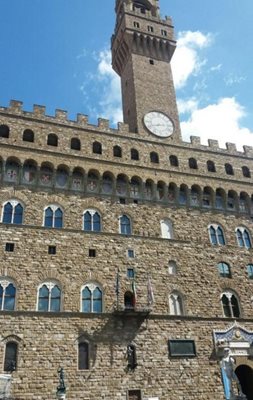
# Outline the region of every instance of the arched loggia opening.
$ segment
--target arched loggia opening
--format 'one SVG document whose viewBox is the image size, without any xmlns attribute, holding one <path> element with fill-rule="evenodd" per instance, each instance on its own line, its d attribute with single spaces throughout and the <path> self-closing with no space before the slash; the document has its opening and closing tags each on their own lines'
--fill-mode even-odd
<svg viewBox="0 0 253 400">
<path fill-rule="evenodd" d="M 236 368 L 235 372 L 237 376 L 241 386 L 242 391 L 246 396 L 247 400 L 253 400 L 253 369 L 246 365 L 241 365 Z"/>
</svg>

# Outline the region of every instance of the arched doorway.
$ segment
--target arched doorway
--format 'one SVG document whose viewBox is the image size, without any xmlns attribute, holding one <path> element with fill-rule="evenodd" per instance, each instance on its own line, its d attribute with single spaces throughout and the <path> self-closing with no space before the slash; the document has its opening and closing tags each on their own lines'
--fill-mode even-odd
<svg viewBox="0 0 253 400">
<path fill-rule="evenodd" d="M 253 369 L 246 365 L 241 365 L 236 368 L 235 372 L 238 378 L 241 385 L 242 391 L 247 397 L 247 400 L 253 400 Z"/>
</svg>

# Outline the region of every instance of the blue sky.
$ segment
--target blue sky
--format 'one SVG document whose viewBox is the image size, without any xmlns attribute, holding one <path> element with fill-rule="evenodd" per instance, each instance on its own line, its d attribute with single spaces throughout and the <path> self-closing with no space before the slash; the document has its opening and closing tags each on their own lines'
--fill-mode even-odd
<svg viewBox="0 0 253 400">
<path fill-rule="evenodd" d="M 97 117 L 107 117 L 114 123 L 121 118 L 120 90 L 119 81 L 110 68 L 110 39 L 114 26 L 114 0 L 95 1 L 79 0 L 0 0 L 0 22 L 1 30 L 0 43 L 1 51 L 0 74 L 0 105 L 7 106 L 11 99 L 23 100 L 25 110 L 31 110 L 34 103 L 46 105 L 48 115 L 53 115 L 56 108 L 66 109 L 73 120 L 78 112 L 89 114 L 91 122 L 96 122 Z M 204 144 L 208 138 L 218 139 L 223 147 L 225 142 L 236 142 L 239 149 L 242 144 L 253 145 L 253 75 L 252 70 L 253 4 L 252 0 L 214 0 L 210 1 L 196 0 L 160 0 L 161 14 L 173 16 L 178 42 L 178 48 L 172 64 L 176 87 L 184 140 L 188 140 L 190 135 L 200 135 Z"/>
</svg>

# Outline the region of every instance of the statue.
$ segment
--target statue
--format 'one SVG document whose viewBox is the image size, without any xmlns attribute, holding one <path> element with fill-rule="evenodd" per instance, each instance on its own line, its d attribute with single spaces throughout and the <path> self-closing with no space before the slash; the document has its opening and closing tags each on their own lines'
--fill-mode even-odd
<svg viewBox="0 0 253 400">
<path fill-rule="evenodd" d="M 221 366 L 223 375 L 224 385 L 226 394 L 226 398 L 229 400 L 247 400 L 246 396 L 243 394 L 240 383 L 236 374 L 235 373 L 234 369 L 235 365 L 235 361 L 231 354 L 230 348 L 225 348 L 224 350 L 224 354 L 221 362 Z M 236 394 L 234 391 L 233 382 L 235 382 L 237 389 L 238 393 Z"/>
<path fill-rule="evenodd" d="M 58 370 L 59 380 L 59 387 L 58 385 L 56 394 L 58 399 L 64 400 L 66 397 L 66 388 L 64 380 L 64 372 L 63 368 L 59 368 Z"/>
</svg>

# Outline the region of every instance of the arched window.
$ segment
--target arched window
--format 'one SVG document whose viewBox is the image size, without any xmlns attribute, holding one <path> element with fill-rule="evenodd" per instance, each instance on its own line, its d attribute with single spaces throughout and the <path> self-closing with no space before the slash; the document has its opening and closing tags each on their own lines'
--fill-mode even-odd
<svg viewBox="0 0 253 400">
<path fill-rule="evenodd" d="M 170 295 L 169 300 L 170 314 L 173 315 L 183 315 L 184 313 L 183 306 L 183 302 L 181 294 L 177 293 L 179 292 L 174 292 Z"/>
<path fill-rule="evenodd" d="M 131 235 L 132 231 L 131 226 L 131 222 L 130 218 L 126 215 L 121 215 L 119 219 L 120 225 L 120 233 L 126 235 Z"/>
<path fill-rule="evenodd" d="M 171 260 L 170 260 L 168 264 L 168 271 L 169 275 L 176 275 L 177 273 L 177 265 L 175 261 Z"/>
<path fill-rule="evenodd" d="M 91 209 L 84 211 L 84 231 L 89 231 L 100 232 L 101 230 L 101 219 L 100 214 L 95 210 Z"/>
<path fill-rule="evenodd" d="M 247 271 L 249 279 L 253 279 L 253 264 L 248 264 L 247 267 Z"/>
<path fill-rule="evenodd" d="M 159 162 L 159 157 L 157 153 L 155 152 L 151 152 L 150 155 L 150 160 L 153 164 L 154 163 L 158 164 Z"/>
<path fill-rule="evenodd" d="M 113 156 L 116 157 L 117 157 L 121 158 L 122 156 L 122 151 L 121 147 L 116 145 L 116 146 L 113 147 Z"/>
<path fill-rule="evenodd" d="M 248 167 L 247 166 L 243 166 L 242 168 L 242 172 L 244 177 L 249 178 L 251 177 L 251 173 Z"/>
<path fill-rule="evenodd" d="M 96 141 L 96 142 L 93 143 L 93 153 L 96 154 L 102 154 L 102 147 L 101 143 L 100 143 Z"/>
<path fill-rule="evenodd" d="M 8 126 L 6 125 L 0 125 L 0 137 L 5 138 L 9 138 L 9 134 L 10 130 Z"/>
<path fill-rule="evenodd" d="M 5 348 L 4 367 L 4 371 L 7 372 L 12 372 L 16 370 L 17 368 L 17 359 L 18 349 L 18 345 L 17 343 L 13 341 L 9 341 L 8 343 L 7 341 Z"/>
<path fill-rule="evenodd" d="M 240 311 L 239 302 L 237 296 L 231 291 L 227 291 L 221 294 L 221 300 L 223 311 L 224 316 L 230 318 L 239 318 L 240 316 Z"/>
<path fill-rule="evenodd" d="M 87 313 L 102 313 L 102 291 L 99 287 L 94 284 L 88 284 L 83 287 L 81 294 L 82 298 L 81 300 L 82 302 L 82 312 Z"/>
<path fill-rule="evenodd" d="M 213 161 L 209 160 L 207 162 L 207 170 L 210 172 L 216 172 L 216 170 L 215 163 Z"/>
<path fill-rule="evenodd" d="M 219 275 L 224 278 L 231 278 L 231 270 L 230 266 L 226 263 L 222 262 L 220 262 L 217 267 L 218 269 Z"/>
<path fill-rule="evenodd" d="M 22 224 L 23 220 L 23 207 L 18 201 L 14 200 L 11 200 L 4 204 L 3 211 L 2 221 L 3 223 L 12 224 Z"/>
<path fill-rule="evenodd" d="M 178 167 L 179 165 L 178 159 L 177 156 L 173 155 L 170 155 L 169 159 L 170 163 L 171 166 Z"/>
<path fill-rule="evenodd" d="M 13 283 L 5 279 L 1 279 L 0 282 L 0 310 L 3 311 L 12 311 L 16 308 L 15 307 L 16 289 Z"/>
<path fill-rule="evenodd" d="M 169 219 L 165 219 L 160 221 L 161 229 L 161 234 L 162 238 L 167 239 L 173 239 L 173 228 L 172 223 Z"/>
<path fill-rule="evenodd" d="M 30 142 L 34 142 L 34 132 L 32 130 L 28 129 L 26 129 L 25 131 L 24 129 L 23 136 L 23 141 Z"/>
<path fill-rule="evenodd" d="M 251 248 L 252 247 L 250 235 L 248 231 L 245 227 L 238 227 L 236 230 L 236 235 L 239 247 Z"/>
<path fill-rule="evenodd" d="M 234 171 L 232 165 L 228 163 L 226 163 L 225 166 L 225 171 L 227 175 L 234 175 Z"/>
<path fill-rule="evenodd" d="M 81 150 L 81 143 L 79 138 L 71 138 L 71 149 L 79 151 Z"/>
<path fill-rule="evenodd" d="M 139 160 L 139 154 L 138 150 L 134 149 L 131 149 L 131 160 Z"/>
<path fill-rule="evenodd" d="M 209 226 L 209 233 L 211 244 L 216 245 L 225 245 L 225 240 L 223 230 L 220 225 L 213 224 Z"/>
<path fill-rule="evenodd" d="M 47 138 L 47 143 L 48 145 L 57 147 L 58 145 L 58 139 L 57 135 L 53 134 L 49 134 Z"/>
<path fill-rule="evenodd" d="M 78 369 L 81 370 L 88 370 L 89 368 L 89 344 L 86 342 L 82 342 L 78 344 Z"/>
<path fill-rule="evenodd" d="M 187 204 L 187 200 L 188 188 L 186 185 L 181 185 L 179 191 L 179 204 L 181 205 L 185 205 Z"/>
<path fill-rule="evenodd" d="M 69 179 L 69 172 L 67 167 L 63 165 L 58 167 L 56 172 L 55 183 L 57 188 L 66 188 L 68 187 Z"/>
<path fill-rule="evenodd" d="M 59 286 L 54 282 L 45 282 L 39 287 L 38 294 L 38 304 L 37 309 L 38 311 L 49 312 L 59 312 L 61 307 L 61 290 Z"/>
<path fill-rule="evenodd" d="M 189 168 L 192 169 L 198 169 L 197 160 L 194 158 L 190 158 L 189 161 Z"/>
<path fill-rule="evenodd" d="M 63 212 L 59 206 L 53 205 L 51 205 L 47 207 L 44 212 L 44 225 L 45 227 L 56 228 L 62 228 L 63 226 Z"/>
</svg>

